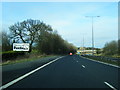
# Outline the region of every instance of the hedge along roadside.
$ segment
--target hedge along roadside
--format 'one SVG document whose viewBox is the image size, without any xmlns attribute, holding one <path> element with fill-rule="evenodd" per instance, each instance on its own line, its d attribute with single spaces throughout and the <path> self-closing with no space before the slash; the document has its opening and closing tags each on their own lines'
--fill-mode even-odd
<svg viewBox="0 0 120 90">
<path fill-rule="evenodd" d="M 2 61 L 4 62 L 8 60 L 13 60 L 17 58 L 19 56 L 25 56 L 25 52 L 21 51 L 8 51 L 6 52 L 2 52 Z"/>
</svg>

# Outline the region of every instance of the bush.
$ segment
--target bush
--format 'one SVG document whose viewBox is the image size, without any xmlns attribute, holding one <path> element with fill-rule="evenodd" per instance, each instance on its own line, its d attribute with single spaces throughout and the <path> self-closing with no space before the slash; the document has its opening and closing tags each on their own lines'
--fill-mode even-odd
<svg viewBox="0 0 120 90">
<path fill-rule="evenodd" d="M 113 55 L 118 54 L 118 45 L 117 41 L 112 41 L 110 42 L 105 44 L 105 45 L 103 49 L 103 53 L 106 55 Z"/>
<path fill-rule="evenodd" d="M 20 52 L 16 51 L 9 51 L 5 52 L 2 52 L 2 61 L 12 60 L 16 59 L 18 56 L 22 56 L 25 55 L 25 52 L 19 51 Z"/>
</svg>

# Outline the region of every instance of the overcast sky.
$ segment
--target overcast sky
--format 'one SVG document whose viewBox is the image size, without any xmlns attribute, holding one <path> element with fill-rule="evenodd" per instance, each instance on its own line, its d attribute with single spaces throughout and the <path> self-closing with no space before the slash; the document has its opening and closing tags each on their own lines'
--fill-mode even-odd
<svg viewBox="0 0 120 90">
<path fill-rule="evenodd" d="M 88 47 L 91 47 L 92 29 L 91 24 L 92 26 L 91 18 L 87 18 L 84 16 L 101 16 L 99 17 L 94 18 L 94 31 L 95 47 L 97 47 L 102 48 L 106 42 L 119 39 L 118 38 L 118 3 L 116 2 L 72 2 L 31 2 L 15 2 L 17 3 L 11 2 L 5 2 L 3 3 L 2 4 L 2 18 L 3 30 L 8 30 L 8 27 L 13 24 L 19 21 L 20 22 L 24 20 L 31 19 L 40 20 L 52 26 L 54 30 L 57 30 L 58 32 L 64 39 L 78 47 L 81 46 L 82 46 L 83 40 L 83 36 L 84 38 L 84 45 Z"/>
</svg>

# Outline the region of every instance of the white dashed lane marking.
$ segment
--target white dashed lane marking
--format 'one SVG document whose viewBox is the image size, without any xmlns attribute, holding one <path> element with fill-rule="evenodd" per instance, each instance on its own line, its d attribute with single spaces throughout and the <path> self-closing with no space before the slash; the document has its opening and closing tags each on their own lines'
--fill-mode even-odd
<svg viewBox="0 0 120 90">
<path fill-rule="evenodd" d="M 83 68 L 86 68 L 84 67 L 86 66 L 82 65 Z"/>
</svg>

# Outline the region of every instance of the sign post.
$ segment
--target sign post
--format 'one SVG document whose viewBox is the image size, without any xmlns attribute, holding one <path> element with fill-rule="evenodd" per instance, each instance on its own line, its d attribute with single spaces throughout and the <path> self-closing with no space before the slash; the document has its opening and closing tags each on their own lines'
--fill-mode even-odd
<svg viewBox="0 0 120 90">
<path fill-rule="evenodd" d="M 28 47 L 30 46 L 29 43 L 13 43 L 13 51 L 29 51 L 30 48 Z"/>
</svg>

